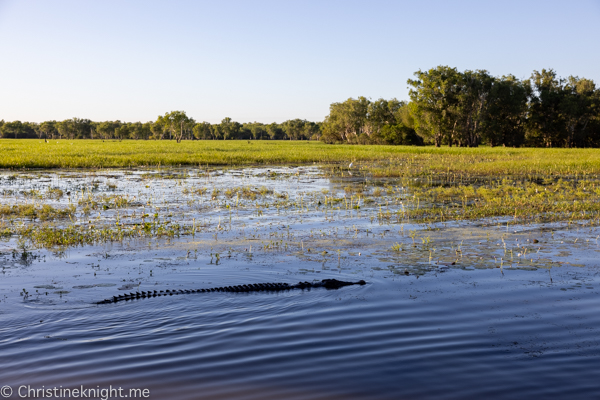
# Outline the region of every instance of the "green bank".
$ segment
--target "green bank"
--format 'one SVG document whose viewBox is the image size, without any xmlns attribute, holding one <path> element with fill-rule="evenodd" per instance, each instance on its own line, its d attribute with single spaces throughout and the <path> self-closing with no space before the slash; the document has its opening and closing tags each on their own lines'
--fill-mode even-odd
<svg viewBox="0 0 600 400">
<path fill-rule="evenodd" d="M 551 175 L 583 177 L 600 173 L 600 149 L 564 149 L 487 147 L 471 148 L 437 148 L 432 146 L 332 145 L 309 141 L 188 141 L 178 143 L 171 141 L 144 141 L 54 140 L 47 142 L 40 140 L 15 140 L 5 139 L 0 141 L 0 168 L 5 169 L 73 168 L 84 169 L 183 166 L 233 166 L 299 164 L 333 164 L 343 169 L 354 163 L 352 167 L 361 169 L 376 176 L 427 176 L 460 174 L 464 175 L 521 176 Z"/>
</svg>

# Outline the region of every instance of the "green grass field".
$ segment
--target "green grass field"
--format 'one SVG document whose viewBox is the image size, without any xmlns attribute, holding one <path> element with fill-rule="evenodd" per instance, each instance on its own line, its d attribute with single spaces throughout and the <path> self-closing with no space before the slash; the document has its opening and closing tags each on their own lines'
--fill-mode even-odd
<svg viewBox="0 0 600 400">
<path fill-rule="evenodd" d="M 339 164 L 345 167 L 351 162 L 376 176 L 423 176 L 439 174 L 457 174 L 487 176 L 529 175 L 584 176 L 600 173 L 600 149 L 559 149 L 483 147 L 471 148 L 388 146 L 329 145 L 316 142 L 260 141 L 186 141 L 179 143 L 172 141 L 139 141 L 53 140 L 47 143 L 41 140 L 20 140 L 2 139 L 0 143 L 0 168 L 8 169 L 61 168 L 81 168 L 85 169 L 172 166 L 224 166 L 302 164 Z"/>
</svg>

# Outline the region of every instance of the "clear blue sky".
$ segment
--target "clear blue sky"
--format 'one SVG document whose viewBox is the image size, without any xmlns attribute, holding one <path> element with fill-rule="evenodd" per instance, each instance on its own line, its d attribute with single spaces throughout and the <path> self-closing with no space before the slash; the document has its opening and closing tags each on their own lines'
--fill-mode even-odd
<svg viewBox="0 0 600 400">
<path fill-rule="evenodd" d="M 358 97 L 408 99 L 407 81 L 416 70 L 447 65 L 463 69 L 486 69 L 495 75 L 513 74 L 520 78 L 528 78 L 534 69 L 553 68 L 561 76 L 575 75 L 592 79 L 600 85 L 600 0 L 556 1 L 483 1 L 283 0 L 272 1 L 116 0 L 0 0 L 0 119 L 28 121 L 59 120 L 75 117 L 97 120 L 149 121 L 168 111 L 183 110 L 198 121 L 218 122 L 226 116 L 240 122 L 281 122 L 295 117 L 320 122 L 328 113 L 330 103 Z"/>
</svg>

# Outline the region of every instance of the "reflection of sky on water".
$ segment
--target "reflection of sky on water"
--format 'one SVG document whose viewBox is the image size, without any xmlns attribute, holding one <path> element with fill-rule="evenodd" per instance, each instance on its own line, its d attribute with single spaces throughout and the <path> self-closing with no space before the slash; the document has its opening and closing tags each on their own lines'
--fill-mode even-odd
<svg viewBox="0 0 600 400">
<path fill-rule="evenodd" d="M 590 398 L 596 385 L 595 362 L 600 351 L 597 333 L 600 321 L 596 315 L 599 281 L 597 261 L 599 229 L 580 224 L 506 225 L 503 219 L 433 224 L 398 223 L 380 214 L 397 212 L 402 207 L 385 193 L 354 209 L 341 201 L 356 202 L 357 188 L 368 194 L 385 183 L 358 176 L 330 177 L 317 167 L 210 170 L 190 169 L 78 172 L 40 172 L 6 173 L 0 181 L 1 203 L 67 205 L 89 195 L 101 204 L 103 196 L 128 196 L 129 206 L 116 209 L 99 207 L 84 218 L 79 204 L 77 224 L 113 224 L 117 213 L 124 224 L 139 223 L 145 213 L 171 223 L 198 223 L 202 228 L 194 235 L 169 238 L 148 238 L 63 249 L 21 249 L 17 237 L 0 244 L 0 351 L 6 371 L 3 377 L 6 384 L 69 385 L 148 386 L 155 397 L 190 398 L 194 392 L 210 398 L 399 398 L 516 398 L 543 394 L 567 398 Z M 90 304 L 107 297 L 133 291 L 201 288 L 259 282 L 294 282 L 328 278 L 368 281 L 365 287 L 273 293 L 213 293 L 146 299 L 104 306 Z M 222 193 L 237 186 L 267 193 L 253 199 L 226 199 Z M 71 194 L 58 200 L 44 197 L 47 189 L 56 187 Z M 395 189 L 394 196 L 407 196 L 393 181 L 388 181 Z M 346 198 L 326 208 L 325 197 L 341 199 Z M 189 189 L 206 187 L 203 195 L 193 195 Z M 214 188 L 221 193 L 212 201 Z"/>
</svg>

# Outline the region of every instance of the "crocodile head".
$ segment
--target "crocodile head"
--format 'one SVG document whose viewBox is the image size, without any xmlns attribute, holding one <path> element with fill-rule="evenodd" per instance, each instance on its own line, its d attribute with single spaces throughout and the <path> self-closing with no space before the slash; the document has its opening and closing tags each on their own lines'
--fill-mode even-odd
<svg viewBox="0 0 600 400">
<path fill-rule="evenodd" d="M 321 282 L 322 286 L 323 286 L 329 289 L 336 289 L 344 286 L 355 285 L 363 285 L 367 283 L 363 280 L 356 282 L 341 281 L 336 279 L 323 279 Z"/>
</svg>

